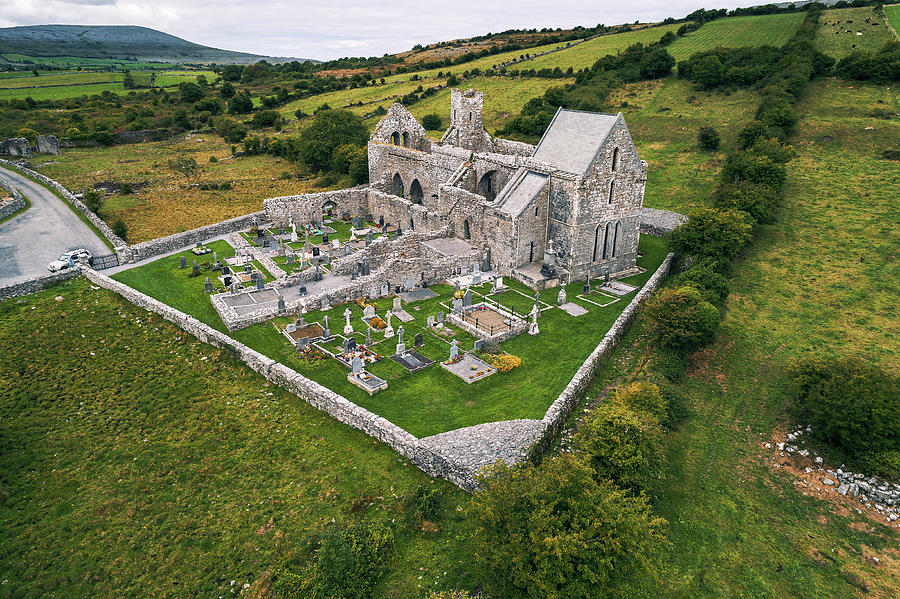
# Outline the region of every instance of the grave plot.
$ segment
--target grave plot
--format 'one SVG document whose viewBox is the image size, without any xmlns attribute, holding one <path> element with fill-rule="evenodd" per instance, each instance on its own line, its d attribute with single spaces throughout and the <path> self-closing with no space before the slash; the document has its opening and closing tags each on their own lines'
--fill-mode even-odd
<svg viewBox="0 0 900 599">
<path fill-rule="evenodd" d="M 481 339 L 489 341 L 500 341 L 508 339 L 523 332 L 527 329 L 526 321 L 509 311 L 502 308 L 498 305 L 491 306 L 483 302 L 471 306 L 459 314 L 451 314 L 450 318 L 453 323 L 461 326 Z"/>
<path fill-rule="evenodd" d="M 470 354 L 461 354 L 456 360 L 441 363 L 442 368 L 462 379 L 465 383 L 470 384 L 484 379 L 496 373 L 497 370 L 478 358 Z"/>
</svg>

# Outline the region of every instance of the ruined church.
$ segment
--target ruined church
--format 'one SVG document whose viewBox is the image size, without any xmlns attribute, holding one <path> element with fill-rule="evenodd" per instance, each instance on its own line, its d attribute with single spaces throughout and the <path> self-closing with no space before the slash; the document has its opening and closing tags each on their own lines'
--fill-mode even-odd
<svg viewBox="0 0 900 599">
<path fill-rule="evenodd" d="M 588 277 L 623 276 L 635 272 L 647 163 L 640 160 L 622 114 L 614 115 L 559 109 L 537 146 L 493 137 L 483 127 L 483 95 L 477 91 L 452 89 L 450 125 L 438 143 L 429 139 L 424 128 L 401 103 L 394 103 L 373 132 L 368 145 L 370 185 L 349 195 L 350 201 L 336 211 L 368 215 L 403 230 L 432 235 L 442 231 L 448 236 L 463 240 L 486 253 L 491 270 L 505 276 L 511 276 L 537 290 Z"/>
</svg>

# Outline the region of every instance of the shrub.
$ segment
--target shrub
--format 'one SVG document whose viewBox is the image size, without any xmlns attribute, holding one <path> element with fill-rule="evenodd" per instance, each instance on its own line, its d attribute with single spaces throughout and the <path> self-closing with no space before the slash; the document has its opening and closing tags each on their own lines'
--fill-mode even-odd
<svg viewBox="0 0 900 599">
<path fill-rule="evenodd" d="M 120 194 L 125 195 L 129 195 L 133 193 L 133 189 L 131 185 L 127 183 L 123 183 L 120 188 Z"/>
<path fill-rule="evenodd" d="M 727 279 L 721 273 L 716 270 L 717 262 L 709 259 L 701 259 L 684 272 L 679 275 L 677 280 L 680 285 L 686 285 L 698 289 L 705 300 L 717 306 L 722 306 L 730 291 Z"/>
<path fill-rule="evenodd" d="M 737 136 L 739 149 L 746 149 L 753 146 L 756 142 L 758 140 L 766 136 L 767 128 L 761 121 L 753 121 L 746 125 L 739 131 Z"/>
<path fill-rule="evenodd" d="M 489 365 L 495 368 L 500 372 L 508 372 L 521 365 L 522 361 L 518 356 L 507 354 L 500 354 L 498 353 L 485 355 L 485 358 Z"/>
<path fill-rule="evenodd" d="M 331 164 L 331 168 L 335 171 L 339 173 L 345 174 L 349 173 L 351 164 L 355 161 L 359 155 L 364 155 L 366 151 L 363 147 L 353 144 L 346 144 L 334 149 L 332 157 Z"/>
<path fill-rule="evenodd" d="M 747 213 L 758 223 L 770 223 L 774 221 L 774 217 L 780 198 L 779 190 L 763 184 L 745 181 L 738 183 L 728 183 L 720 185 L 713 194 L 713 203 L 716 208 L 727 210 L 739 210 Z"/>
<path fill-rule="evenodd" d="M 813 357 L 792 363 L 790 373 L 794 386 L 792 399 L 789 405 L 789 411 L 797 422 L 811 427 L 813 437 L 837 449 L 851 459 L 855 458 L 877 463 L 871 456 L 885 452 L 900 451 L 900 394 L 896 393 L 900 385 L 900 377 L 884 371 L 875 365 L 858 358 L 829 359 Z"/>
<path fill-rule="evenodd" d="M 685 355 L 681 352 L 672 349 L 668 347 L 652 347 L 650 352 L 647 357 L 645 364 L 646 369 L 651 373 L 660 375 L 666 380 L 673 382 L 680 380 L 686 371 L 687 363 Z"/>
<path fill-rule="evenodd" d="M 433 113 L 426 115 L 422 118 L 422 123 L 423 127 L 427 130 L 436 130 L 440 129 L 442 125 L 442 121 L 439 115 Z"/>
<path fill-rule="evenodd" d="M 360 117 L 347 110 L 340 110 L 326 110 L 318 111 L 313 118 L 312 122 L 300 135 L 298 146 L 298 151 L 300 159 L 315 170 L 323 170 L 329 167 L 335 150 L 343 145 L 350 144 L 363 147 L 369 139 Z"/>
<path fill-rule="evenodd" d="M 280 121 L 280 116 L 278 112 L 274 110 L 263 110 L 254 113 L 252 121 L 254 127 L 258 128 L 275 126 Z"/>
<path fill-rule="evenodd" d="M 626 385 L 621 386 L 616 389 L 613 401 L 624 406 L 637 413 L 648 413 L 661 422 L 667 418 L 668 403 L 662 395 L 658 385 L 647 380 L 638 380 Z"/>
<path fill-rule="evenodd" d="M 692 287 L 661 290 L 648 302 L 645 311 L 646 329 L 650 336 L 661 345 L 682 352 L 691 352 L 712 340 L 719 326 L 720 314 L 716 307 L 704 299 L 698 290 Z"/>
<path fill-rule="evenodd" d="M 786 180 L 786 170 L 783 164 L 772 157 L 762 152 L 754 151 L 750 149 L 733 152 L 726 159 L 722 172 L 722 183 L 738 183 L 745 181 L 764 184 L 776 188 L 780 188 Z"/>
<path fill-rule="evenodd" d="M 88 191 L 84 193 L 82 201 L 90 210 L 96 214 L 101 208 L 102 204 L 102 200 L 101 195 L 94 191 Z"/>
<path fill-rule="evenodd" d="M 120 219 L 116 219 L 110 224 L 113 233 L 125 241 L 127 238 L 127 226 L 125 222 Z"/>
<path fill-rule="evenodd" d="M 243 91 L 233 96 L 229 101 L 228 106 L 229 112 L 233 114 L 249 114 L 253 109 L 253 103 L 248 91 Z"/>
<path fill-rule="evenodd" d="M 596 591 L 632 577 L 645 575 L 653 567 L 650 557 L 664 545 L 663 519 L 653 515 L 646 498 L 629 496 L 609 481 L 597 481 L 590 467 L 571 455 L 560 455 L 544 461 L 540 466 L 529 465 L 509 467 L 501 462 L 486 469 L 479 478 L 483 488 L 471 498 L 468 514 L 474 522 L 472 553 L 489 596 L 552 599 L 577 599 L 595 597 Z"/>
<path fill-rule="evenodd" d="M 663 433 L 656 416 L 648 412 L 636 411 L 626 404 L 618 401 L 599 406 L 579 429 L 576 438 L 577 447 L 584 452 L 587 463 L 593 470 L 598 480 L 611 480 L 620 486 L 635 493 L 653 489 L 659 481 L 664 460 Z M 622 399 L 639 401 L 640 390 L 631 394 L 623 392 Z M 656 399 L 660 402 L 659 391 L 655 388 Z"/>
<path fill-rule="evenodd" d="M 447 591 L 433 592 L 428 595 L 426 599 L 475 599 L 468 591 L 462 590 L 453 590 L 451 591 Z"/>
<path fill-rule="evenodd" d="M 415 526 L 419 526 L 424 522 L 434 522 L 440 518 L 443 498 L 439 488 L 432 485 L 419 485 L 414 492 L 404 496 L 401 502 L 405 514 L 409 523 Z"/>
<path fill-rule="evenodd" d="M 744 212 L 709 208 L 698 208 L 690 213 L 688 221 L 673 231 L 669 238 L 669 245 L 676 252 L 686 255 L 706 256 L 718 260 L 729 260 L 749 241 L 752 228 L 748 217 Z"/>
<path fill-rule="evenodd" d="M 365 599 L 371 596 L 372 589 L 386 569 L 387 559 L 393 547 L 393 533 L 386 527 L 376 524 L 360 524 L 345 530 L 331 528 L 325 532 L 318 552 L 313 581 L 314 592 L 321 597 L 348 599 Z"/>
<path fill-rule="evenodd" d="M 701 149 L 707 151 L 714 151 L 719 149 L 720 143 L 720 138 L 718 132 L 712 127 L 706 126 L 700 128 L 698 134 L 698 144 Z"/>
</svg>

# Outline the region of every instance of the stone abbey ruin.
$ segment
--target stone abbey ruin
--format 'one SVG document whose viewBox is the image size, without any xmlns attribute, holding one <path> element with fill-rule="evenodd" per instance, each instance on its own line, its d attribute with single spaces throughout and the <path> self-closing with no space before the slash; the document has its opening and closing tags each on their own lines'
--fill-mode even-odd
<svg viewBox="0 0 900 599">
<path fill-rule="evenodd" d="M 482 126 L 483 97 L 479 91 L 452 89 L 450 125 L 439 142 L 428 140 L 423 127 L 401 103 L 395 103 L 377 126 L 368 144 L 370 185 L 343 191 L 266 200 L 268 219 L 281 224 L 316 222 L 324 208 L 338 214 L 367 215 L 398 230 L 459 239 L 480 250 L 484 269 L 512 277 L 537 290 L 578 279 L 629 275 L 635 272 L 647 163 L 640 160 L 623 116 L 559 109 L 537 146 L 491 137 Z"/>
</svg>

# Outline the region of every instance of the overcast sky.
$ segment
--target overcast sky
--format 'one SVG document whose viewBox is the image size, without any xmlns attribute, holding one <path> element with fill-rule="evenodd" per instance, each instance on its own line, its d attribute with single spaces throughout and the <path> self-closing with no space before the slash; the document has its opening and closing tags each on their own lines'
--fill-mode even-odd
<svg viewBox="0 0 900 599">
<path fill-rule="evenodd" d="M 514 28 L 591 26 L 601 23 L 609 25 L 636 21 L 657 21 L 669 16 L 680 17 L 698 8 L 731 8 L 765 3 L 765 1 L 719 2 L 704 5 L 702 0 L 639 0 L 634 2 L 605 0 L 588 1 L 582 0 L 524 0 L 495 2 L 480 0 L 384 0 L 120 0 L 0 0 L 0 27 L 43 24 L 118 25 L 140 25 L 160 30 L 200 44 L 226 49 L 266 55 L 326 59 L 348 56 L 374 56 L 406 50 L 418 43 L 423 44 Z"/>
</svg>

